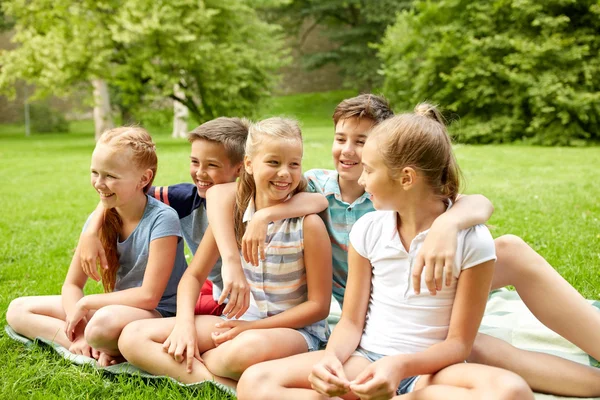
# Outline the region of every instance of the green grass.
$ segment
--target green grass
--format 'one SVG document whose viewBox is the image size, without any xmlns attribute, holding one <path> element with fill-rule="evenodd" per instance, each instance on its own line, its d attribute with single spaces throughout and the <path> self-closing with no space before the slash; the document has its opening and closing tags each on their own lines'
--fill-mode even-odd
<svg viewBox="0 0 600 400">
<path fill-rule="evenodd" d="M 600 148 L 544 148 L 520 146 L 459 146 L 456 152 L 467 181 L 466 193 L 483 193 L 494 203 L 496 210 L 491 222 L 493 236 L 510 233 L 521 236 L 546 258 L 572 284 L 586 297 L 600 299 L 600 184 Z M 73 124 L 70 134 L 36 135 L 25 139 L 22 126 L 0 126 L 0 181 L 2 185 L 0 224 L 0 309 L 2 321 L 10 300 L 18 296 L 58 294 L 83 222 L 97 203 L 97 194 L 90 188 L 88 172 L 90 155 L 94 146 L 91 122 Z M 94 369 L 73 366 L 52 353 L 42 350 L 25 351 L 25 347 L 0 334 L 0 398 L 90 398 L 115 396 L 140 399 L 198 397 L 208 399 L 223 399 L 222 395 L 208 391 L 200 393 L 167 384 L 148 384 L 137 378 L 106 379 Z M 263 114 L 296 116 L 302 120 L 306 142 L 304 168 L 331 167 L 330 147 L 333 129 L 330 116 L 335 105 L 342 98 L 353 93 L 334 92 L 327 94 L 292 96 L 275 99 Z M 167 127 L 154 132 L 160 162 L 156 184 L 163 185 L 188 181 L 188 142 L 169 139 Z M 97 293 L 102 287 L 92 282 L 86 289 Z"/>
</svg>

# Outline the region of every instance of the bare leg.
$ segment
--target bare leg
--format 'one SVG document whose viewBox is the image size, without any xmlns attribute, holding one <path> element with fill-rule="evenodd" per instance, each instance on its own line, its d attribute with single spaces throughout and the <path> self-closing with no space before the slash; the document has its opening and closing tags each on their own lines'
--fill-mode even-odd
<svg viewBox="0 0 600 400">
<path fill-rule="evenodd" d="M 513 285 L 531 312 L 546 326 L 574 344 L 593 357 L 600 360 L 600 312 L 592 306 L 563 278 L 552 267 L 549 263 L 521 239 L 512 235 L 505 235 L 495 240 L 498 259 L 491 288 L 499 288 L 509 285 Z"/>
<path fill-rule="evenodd" d="M 135 321 L 125 327 L 119 339 L 119 349 L 125 358 L 134 365 L 146 371 L 156 375 L 166 375 L 185 383 L 194 383 L 206 380 L 215 380 L 222 383 L 234 386 L 235 382 L 214 376 L 201 361 L 194 359 L 191 373 L 188 373 L 185 361 L 180 363 L 163 350 L 163 343 L 171 333 L 175 324 L 175 318 L 162 318 L 164 319 L 143 320 Z M 214 324 L 223 321 L 219 318 L 211 316 L 197 316 L 195 320 L 199 346 L 201 353 L 215 346 L 210 337 L 211 332 L 216 331 Z"/>
<path fill-rule="evenodd" d="M 600 369 L 594 368 L 551 355 L 538 352 L 533 352 L 519 349 L 499 339 L 483 334 L 478 334 L 469 361 L 493 366 L 512 371 L 524 378 L 531 388 L 535 391 L 557 395 L 576 397 L 591 397 L 600 396 Z"/>
<path fill-rule="evenodd" d="M 239 400 L 324 400 L 329 398 L 318 393 L 312 389 L 308 377 L 314 365 L 322 359 L 324 351 L 305 353 L 290 357 L 264 362 L 248 368 L 242 375 L 238 384 L 237 392 Z M 345 374 L 349 380 L 355 379 L 361 371 L 369 365 L 369 361 L 362 357 L 351 357 L 344 365 Z M 358 399 L 353 393 L 348 393 L 343 399 Z"/>
<path fill-rule="evenodd" d="M 61 295 L 56 296 L 33 296 L 14 299 L 10 304 L 7 311 L 6 318 L 9 325 L 18 333 L 32 339 L 39 337 L 52 341 L 68 349 L 72 343 L 66 336 L 64 332 L 66 315 L 62 305 Z"/>
<path fill-rule="evenodd" d="M 250 366 L 262 362 L 286 357 L 307 352 L 308 348 L 304 337 L 294 329 L 280 328 L 253 330 L 244 331 L 233 339 L 222 344 L 218 347 L 208 351 L 202 355 L 206 366 L 213 374 L 231 379 L 238 380 L 242 373 Z M 277 346 L 269 345 L 277 342 Z"/>
<path fill-rule="evenodd" d="M 435 400 L 439 399 L 458 400 L 477 400 L 481 399 L 492 400 L 510 400 L 514 399 L 525 400 L 534 399 L 533 394 L 525 381 L 516 374 L 496 368 L 474 364 L 455 364 L 444 369 L 433 375 L 422 376 L 417 382 L 414 391 L 405 395 L 393 397 L 394 399 L 411 400 Z"/>
<path fill-rule="evenodd" d="M 105 354 L 99 360 L 100 366 L 106 366 L 112 364 L 116 361 L 122 361 L 118 359 L 121 355 L 118 349 L 118 340 L 124 327 L 131 322 L 142 319 L 146 319 L 161 318 L 160 314 L 156 310 L 149 311 L 134 307 L 119 305 L 110 305 L 97 310 L 86 326 L 85 333 L 85 338 L 89 345 Z"/>
</svg>

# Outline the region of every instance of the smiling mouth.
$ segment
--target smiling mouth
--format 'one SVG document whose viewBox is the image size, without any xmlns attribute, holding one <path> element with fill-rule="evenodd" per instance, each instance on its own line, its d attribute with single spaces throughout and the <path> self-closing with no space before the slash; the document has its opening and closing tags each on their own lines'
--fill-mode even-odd
<svg viewBox="0 0 600 400">
<path fill-rule="evenodd" d="M 291 183 L 273 182 L 269 182 L 279 190 L 283 190 L 288 189 L 291 185 Z"/>
<path fill-rule="evenodd" d="M 106 199 L 111 197 L 114 196 L 114 193 L 108 193 L 98 192 L 101 198 L 102 199 Z"/>
<path fill-rule="evenodd" d="M 198 188 L 201 189 L 206 189 L 212 186 L 213 184 L 212 182 L 198 181 L 196 183 Z"/>
<path fill-rule="evenodd" d="M 348 167 L 352 167 L 358 165 L 358 162 L 347 161 L 345 160 L 341 160 L 339 161 L 343 166 Z"/>
</svg>

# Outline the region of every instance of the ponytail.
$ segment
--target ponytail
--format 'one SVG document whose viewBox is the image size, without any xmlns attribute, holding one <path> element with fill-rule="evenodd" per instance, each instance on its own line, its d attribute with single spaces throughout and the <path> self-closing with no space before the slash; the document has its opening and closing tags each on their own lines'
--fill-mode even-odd
<svg viewBox="0 0 600 400">
<path fill-rule="evenodd" d="M 106 293 L 112 292 L 114 289 L 116 281 L 116 274 L 120 265 L 118 255 L 117 244 L 122 226 L 122 219 L 114 208 L 105 210 L 103 223 L 99 234 L 101 242 L 105 252 L 108 265 L 107 269 L 103 268 L 101 273 L 103 286 Z"/>
<path fill-rule="evenodd" d="M 255 183 L 252 175 L 247 172 L 242 168 L 237 186 L 236 197 L 236 202 L 234 210 L 234 229 L 238 248 L 241 249 L 242 243 L 242 239 L 244 235 L 246 227 L 243 218 L 245 212 L 249 204 L 250 200 L 254 198 L 256 191 Z"/>
</svg>

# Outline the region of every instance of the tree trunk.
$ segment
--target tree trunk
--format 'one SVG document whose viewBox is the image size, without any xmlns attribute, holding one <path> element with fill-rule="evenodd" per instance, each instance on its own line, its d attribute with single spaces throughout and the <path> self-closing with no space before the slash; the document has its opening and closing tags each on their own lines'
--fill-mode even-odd
<svg viewBox="0 0 600 400">
<path fill-rule="evenodd" d="M 106 81 L 99 79 L 93 79 L 92 81 L 94 100 L 94 109 L 93 111 L 95 127 L 95 138 L 98 139 L 103 132 L 114 127 L 114 124 L 111 115 L 110 101 L 108 87 Z"/>
<path fill-rule="evenodd" d="M 189 115 L 189 111 L 187 107 L 183 104 L 178 101 L 174 100 L 173 105 L 174 115 L 172 138 L 183 138 L 187 137 L 188 128 L 187 126 Z M 175 84 L 173 89 L 175 96 L 180 98 L 185 99 L 185 94 L 179 85 Z"/>
</svg>

